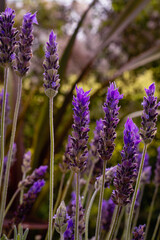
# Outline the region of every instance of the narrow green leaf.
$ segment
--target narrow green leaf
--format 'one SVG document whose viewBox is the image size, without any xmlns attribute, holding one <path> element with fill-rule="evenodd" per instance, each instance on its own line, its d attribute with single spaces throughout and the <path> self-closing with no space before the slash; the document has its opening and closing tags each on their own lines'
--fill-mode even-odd
<svg viewBox="0 0 160 240">
<path fill-rule="evenodd" d="M 22 240 L 26 240 L 27 238 L 28 232 L 29 234 L 29 229 L 27 228 L 24 233 Z"/>
<path fill-rule="evenodd" d="M 15 225 L 14 226 L 14 240 L 17 240 L 17 229 Z"/>
</svg>

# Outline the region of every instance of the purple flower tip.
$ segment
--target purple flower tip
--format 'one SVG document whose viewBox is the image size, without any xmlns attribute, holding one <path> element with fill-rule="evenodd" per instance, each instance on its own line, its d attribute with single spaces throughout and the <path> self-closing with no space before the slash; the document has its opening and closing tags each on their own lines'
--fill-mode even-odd
<svg viewBox="0 0 160 240">
<path fill-rule="evenodd" d="M 148 96 L 150 96 L 154 95 L 155 91 L 155 83 L 152 83 L 149 87 L 149 89 L 146 89 L 145 87 L 145 91 Z"/>
<path fill-rule="evenodd" d="M 23 18 L 24 18 L 24 21 L 29 21 L 38 25 L 38 22 L 36 16 L 37 12 L 36 12 L 33 14 L 32 14 L 29 12 L 25 14 Z"/>
<path fill-rule="evenodd" d="M 5 14 L 7 18 L 8 17 L 14 13 L 15 11 L 10 8 L 6 8 L 5 10 Z"/>
</svg>

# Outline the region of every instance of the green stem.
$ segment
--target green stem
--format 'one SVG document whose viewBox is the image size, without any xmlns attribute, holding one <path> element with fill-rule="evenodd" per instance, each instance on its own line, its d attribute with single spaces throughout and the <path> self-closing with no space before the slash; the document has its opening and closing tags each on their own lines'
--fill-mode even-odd
<svg viewBox="0 0 160 240">
<path fill-rule="evenodd" d="M 60 240 L 64 240 L 64 234 L 62 232 L 60 235 Z"/>
<path fill-rule="evenodd" d="M 4 217 L 4 211 L 6 204 L 7 193 L 8 187 L 9 177 L 11 162 L 12 158 L 13 146 L 15 138 L 16 128 L 18 116 L 20 104 L 21 97 L 22 85 L 22 78 L 19 77 L 18 80 L 18 90 L 16 102 L 14 114 L 13 118 L 13 122 L 11 135 L 9 149 L 8 153 L 8 157 L 6 169 L 3 188 L 2 195 L 2 197 L 0 213 L 0 234 L 1 236 L 3 223 Z"/>
<path fill-rule="evenodd" d="M 79 240 L 79 204 L 80 188 L 80 173 L 78 172 L 79 173 L 75 173 L 76 177 L 76 209 L 75 224 L 75 229 L 74 238 L 75 240 Z"/>
<path fill-rule="evenodd" d="M 122 218 L 125 212 L 125 207 L 123 207 L 121 211 L 120 216 L 119 216 L 116 230 L 114 234 L 114 238 L 115 240 L 118 233 L 120 225 L 122 221 Z"/>
<path fill-rule="evenodd" d="M 5 210 L 4 217 L 5 217 L 13 202 L 18 194 L 20 190 L 20 189 L 19 187 L 13 195 L 7 206 Z"/>
<path fill-rule="evenodd" d="M 21 188 L 20 195 L 20 204 L 24 203 L 23 202 L 23 200 L 24 188 Z M 23 173 L 22 182 L 24 181 L 26 177 L 26 173 L 25 172 Z"/>
<path fill-rule="evenodd" d="M 156 236 L 157 231 L 160 223 L 160 213 L 159 216 L 158 216 L 156 224 L 153 235 L 151 240 L 154 240 Z"/>
<path fill-rule="evenodd" d="M 141 186 L 139 200 L 139 205 L 136 211 L 134 219 L 132 229 L 132 233 L 133 231 L 136 226 L 139 214 L 141 205 L 142 197 L 143 197 L 144 189 L 145 185 L 144 184 Z"/>
<path fill-rule="evenodd" d="M 154 205 L 158 190 L 158 186 L 157 184 L 153 195 L 153 196 L 149 211 L 148 218 L 147 219 L 147 223 L 146 227 L 144 240 L 148 237 L 147 236 L 150 224 L 153 211 L 153 209 Z"/>
<path fill-rule="evenodd" d="M 55 214 L 58 206 L 60 202 L 60 197 L 61 199 L 63 185 L 64 183 L 65 173 L 62 174 L 64 175 L 62 175 L 59 189 L 57 198 L 56 202 L 54 206 L 53 212 L 53 216 Z"/>
<path fill-rule="evenodd" d="M 101 217 L 102 209 L 102 204 L 104 192 L 105 175 L 106 164 L 106 161 L 107 160 L 103 161 L 103 170 L 102 181 L 102 185 L 100 191 L 99 203 L 98 210 L 98 214 L 97 218 L 96 227 L 95 240 L 99 240 L 100 230 Z"/>
<path fill-rule="evenodd" d="M 140 184 L 141 176 L 143 168 L 145 156 L 147 150 L 147 146 L 148 145 L 144 144 L 143 152 L 141 162 L 139 169 L 138 175 L 137 179 L 134 193 L 131 204 L 129 216 L 128 220 L 127 229 L 126 236 L 126 240 L 129 240 L 130 238 L 130 233 L 132 220 L 134 211 L 134 207 L 137 196 L 138 191 Z"/>
<path fill-rule="evenodd" d="M 93 194 L 88 207 L 87 210 L 85 221 L 85 240 L 88 240 L 88 227 L 90 214 L 93 203 L 96 196 L 98 192 L 98 189 L 96 189 Z"/>
<path fill-rule="evenodd" d="M 116 212 L 115 212 L 113 220 L 112 219 L 112 224 L 109 232 L 107 240 L 112 240 L 114 233 L 116 229 L 115 230 L 118 220 L 119 214 L 121 210 L 121 206 L 118 205 L 116 208 Z"/>
<path fill-rule="evenodd" d="M 69 188 L 72 181 L 72 179 L 74 175 L 72 171 L 71 171 L 70 175 L 65 187 L 64 192 L 63 190 L 61 201 L 65 200 L 65 198 L 67 194 Z"/>
<path fill-rule="evenodd" d="M 1 138 L 1 152 L 0 169 L 0 190 L 1 188 L 2 183 L 3 169 L 4 160 L 5 148 L 5 123 L 6 107 L 7 93 L 8 77 L 8 70 L 9 70 L 7 66 L 4 70 L 4 85 L 3 100 L 2 105 L 1 122 L 1 130 L 0 134 Z"/>
<path fill-rule="evenodd" d="M 91 178 L 93 171 L 95 165 L 93 161 L 91 168 L 90 169 L 89 175 L 87 179 L 87 181 L 85 185 L 84 192 L 83 190 L 83 195 L 82 206 L 84 206 L 85 200 L 87 195 L 89 183 L 90 183 Z"/>
<path fill-rule="evenodd" d="M 50 97 L 49 100 L 49 112 L 50 130 L 50 181 L 49 186 L 50 184 L 49 199 L 49 218 L 48 235 L 48 240 L 52 240 L 52 236 L 53 218 L 53 208 L 54 190 L 54 133 L 53 116 L 53 97 Z"/>
</svg>

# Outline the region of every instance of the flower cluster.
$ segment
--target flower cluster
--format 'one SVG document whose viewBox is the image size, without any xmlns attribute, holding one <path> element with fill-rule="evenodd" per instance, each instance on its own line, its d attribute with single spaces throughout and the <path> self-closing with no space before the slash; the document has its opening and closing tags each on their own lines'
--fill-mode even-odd
<svg viewBox="0 0 160 240">
<path fill-rule="evenodd" d="M 5 65 L 9 63 L 12 63 L 12 59 L 13 61 L 15 57 L 14 49 L 15 51 L 16 40 L 16 36 L 18 32 L 14 27 L 13 29 L 15 15 L 13 10 L 10 8 L 6 8 L 5 12 L 2 12 L 0 15 L 0 63 Z"/>
<path fill-rule="evenodd" d="M 115 176 L 117 168 L 117 166 L 113 166 L 115 167 L 107 168 L 106 167 L 105 174 L 105 181 L 104 186 L 105 188 L 109 187 L 113 180 Z M 95 189 L 100 189 L 102 184 L 102 174 L 99 178 L 98 176 L 95 183 Z"/>
<path fill-rule="evenodd" d="M 142 104 L 144 109 L 142 116 L 142 124 L 141 122 L 142 127 L 141 130 L 140 135 L 143 140 L 145 144 L 150 144 L 152 141 L 155 135 L 157 130 L 156 126 L 157 118 L 157 114 L 158 116 L 157 110 L 160 105 L 160 103 L 157 103 L 157 97 L 154 97 L 155 89 L 155 85 L 154 83 L 149 86 L 149 89 L 145 89 L 147 96 L 146 98 L 145 96 Z"/>
<path fill-rule="evenodd" d="M 18 208 L 15 213 L 14 219 L 12 220 L 12 224 L 13 223 L 17 225 L 24 220 L 26 215 L 31 209 L 36 199 L 38 194 L 41 190 L 45 183 L 45 182 L 42 178 L 42 180 L 35 181 L 33 185 L 23 197 L 23 202 L 22 204 L 18 206 Z"/>
<path fill-rule="evenodd" d="M 133 239 L 131 240 L 143 240 L 144 238 L 145 232 L 144 231 L 145 225 L 139 225 L 139 227 L 135 227 L 133 233 Z"/>
<path fill-rule="evenodd" d="M 114 180 L 114 185 L 117 189 L 113 191 L 112 196 L 112 200 L 113 200 L 115 204 L 119 204 L 121 206 L 128 204 L 130 201 L 130 196 L 133 191 L 133 184 L 137 175 L 137 158 L 136 160 L 137 154 L 137 147 L 140 141 L 138 130 L 137 126 L 133 123 L 132 119 L 128 118 L 125 124 L 124 137 L 124 147 L 121 153 L 122 159 L 122 163 L 118 165 L 115 179 Z"/>
<path fill-rule="evenodd" d="M 81 88 L 77 88 L 76 86 L 77 96 L 78 97 L 74 97 L 72 103 L 74 107 L 73 109 L 74 113 L 73 119 L 74 117 L 74 124 L 72 125 L 73 129 L 72 135 L 70 138 L 70 143 L 68 147 L 68 152 L 66 152 L 66 156 L 68 157 L 70 164 L 70 168 L 75 172 L 83 171 L 85 168 L 87 163 L 88 155 L 88 151 L 87 144 L 88 140 L 89 124 L 89 99 L 90 99 L 89 95 L 88 95 L 90 91 L 84 92 L 85 91 Z"/>
<path fill-rule="evenodd" d="M 57 93 L 60 86 L 60 81 L 58 72 L 59 64 L 59 60 L 57 52 L 57 49 L 56 36 L 52 30 L 49 36 L 49 42 L 47 42 L 46 46 L 45 59 L 43 64 L 44 70 L 44 82 L 45 92 L 48 97 L 54 97 Z"/>
<path fill-rule="evenodd" d="M 109 201 L 103 200 L 102 206 L 102 210 L 101 225 L 102 229 L 107 232 L 109 231 L 112 219 L 113 214 L 115 207 L 115 205 L 113 201 L 112 200 L 112 199 L 107 200 Z"/>
<path fill-rule="evenodd" d="M 34 38 L 32 33 L 33 31 L 33 23 L 38 24 L 36 17 L 36 13 L 33 14 L 33 15 L 30 13 L 24 14 L 22 26 L 20 36 L 19 34 L 20 39 L 18 42 L 18 46 L 17 51 L 16 58 L 13 65 L 16 72 L 22 77 L 26 74 L 29 69 L 30 64 L 30 60 L 32 56 L 32 51 L 31 46 L 32 48 L 33 40 Z"/>
<path fill-rule="evenodd" d="M 103 128 L 100 132 L 99 143 L 98 151 L 100 156 L 102 160 L 109 160 L 111 157 L 115 147 L 114 141 L 116 137 L 116 133 L 115 130 L 119 121 L 118 116 L 120 107 L 118 107 L 119 100 L 123 98 L 123 95 L 120 95 L 119 92 L 114 83 L 111 83 L 109 88 L 108 89 L 107 98 L 106 96 L 106 101 L 104 104 L 103 109 L 105 113 L 105 117 L 103 121 Z"/>
</svg>

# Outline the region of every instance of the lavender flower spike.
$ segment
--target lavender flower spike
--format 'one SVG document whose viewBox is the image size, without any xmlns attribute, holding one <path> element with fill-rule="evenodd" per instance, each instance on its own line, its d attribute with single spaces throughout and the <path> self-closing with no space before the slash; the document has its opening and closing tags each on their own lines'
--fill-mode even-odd
<svg viewBox="0 0 160 240">
<path fill-rule="evenodd" d="M 45 92 L 48 97 L 55 97 L 58 92 L 58 90 L 60 86 L 59 82 L 60 82 L 58 71 L 59 65 L 59 60 L 57 52 L 57 49 L 56 36 L 52 30 L 49 36 L 49 42 L 46 43 L 46 46 L 45 59 L 43 63 L 44 71 L 44 84 Z"/>
<path fill-rule="evenodd" d="M 30 64 L 30 60 L 32 56 L 32 46 L 34 37 L 33 36 L 33 23 L 38 24 L 36 17 L 36 13 L 33 14 L 33 15 L 30 13 L 24 14 L 22 26 L 21 28 L 20 39 L 18 43 L 18 47 L 17 52 L 16 59 L 14 62 L 14 68 L 17 73 L 22 77 L 28 72 Z"/>
<path fill-rule="evenodd" d="M 91 91 L 83 92 L 85 91 L 81 88 L 77 88 L 76 86 L 77 96 L 78 97 L 73 97 L 73 101 L 72 103 L 74 107 L 73 109 L 74 113 L 74 123 L 72 126 L 73 128 L 72 137 L 70 137 L 70 144 L 68 147 L 68 153 L 66 153 L 66 154 L 69 159 L 70 163 L 70 167 L 73 171 L 77 173 L 84 170 L 85 169 L 88 158 L 88 149 L 87 147 L 89 127 L 89 103 L 90 96 L 88 95 Z"/>
<path fill-rule="evenodd" d="M 11 63 L 15 56 L 14 52 L 16 43 L 16 36 L 18 32 L 15 28 L 13 28 L 14 21 L 13 20 L 15 17 L 14 10 L 13 10 L 10 8 L 6 8 L 5 12 L 2 12 L 0 15 L 0 64 L 7 65 L 5 64 Z"/>
<path fill-rule="evenodd" d="M 140 134 L 145 144 L 150 144 L 152 141 L 155 135 L 157 130 L 156 126 L 157 118 L 157 114 L 158 116 L 157 110 L 160 105 L 160 101 L 158 104 L 157 101 L 157 97 L 154 97 L 155 89 L 155 83 L 152 83 L 149 87 L 149 89 L 145 89 L 147 96 L 146 98 L 145 96 L 142 104 L 144 109 L 142 116 L 142 121 L 141 126 L 142 124 L 141 132 Z"/>
<path fill-rule="evenodd" d="M 144 232 L 145 224 L 143 225 L 139 225 L 139 227 L 135 227 L 133 233 L 133 239 L 131 240 L 143 240 L 144 238 L 145 233 Z"/>
<path fill-rule="evenodd" d="M 140 141 L 140 137 L 138 133 L 138 129 L 131 119 L 128 118 L 126 124 L 125 123 L 124 138 L 124 147 L 121 153 L 122 159 L 122 164 L 118 164 L 116 176 L 114 180 L 114 185 L 117 189 L 113 191 L 112 195 L 112 199 L 116 205 L 117 204 L 123 206 L 129 203 L 130 203 L 130 196 L 133 191 L 133 184 L 137 175 L 137 158 L 136 160 L 137 154 L 137 147 Z"/>
<path fill-rule="evenodd" d="M 104 104 L 103 109 L 105 113 L 105 117 L 103 121 L 103 129 L 100 133 L 99 144 L 98 150 L 99 154 L 103 161 L 104 160 L 109 160 L 111 157 L 115 146 L 114 141 L 116 137 L 116 133 L 115 130 L 119 121 L 118 116 L 120 107 L 118 107 L 119 100 L 123 98 L 123 95 L 120 95 L 118 89 L 115 84 L 116 83 L 111 83 L 107 93 L 106 101 Z"/>
</svg>

